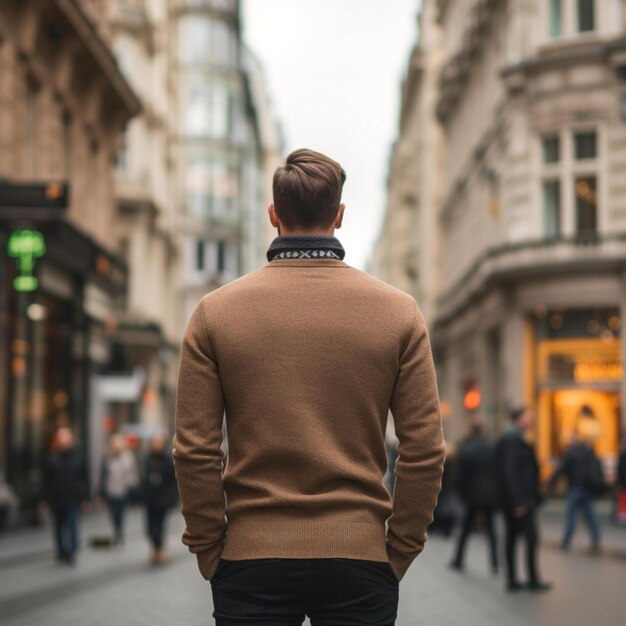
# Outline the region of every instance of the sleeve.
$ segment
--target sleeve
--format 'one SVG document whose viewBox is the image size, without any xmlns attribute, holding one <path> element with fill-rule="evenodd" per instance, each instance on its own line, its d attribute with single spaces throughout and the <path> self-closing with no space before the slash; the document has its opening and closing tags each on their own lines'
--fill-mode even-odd
<svg viewBox="0 0 626 626">
<path fill-rule="evenodd" d="M 433 513 L 441 487 L 445 454 L 445 447 L 436 377 L 428 330 L 417 302 L 413 299 L 414 312 L 408 334 L 399 359 L 399 369 L 390 404 L 398 440 L 392 515 L 388 520 L 387 541 L 387 550 L 391 566 L 399 581 L 410 565 L 422 550 L 427 539 L 427 528 L 433 520 Z"/>
<path fill-rule="evenodd" d="M 223 454 L 221 447 L 223 436 L 222 428 L 224 411 L 224 401 L 217 363 L 209 339 L 209 330 L 206 324 L 203 299 L 195 308 L 186 327 L 181 348 L 176 401 L 174 446 L 172 454 L 180 497 L 181 509 L 186 525 L 182 538 L 183 543 L 196 555 L 201 574 L 207 580 L 211 579 L 219 561 L 227 528 L 225 513 L 225 497 L 222 478 Z"/>
</svg>

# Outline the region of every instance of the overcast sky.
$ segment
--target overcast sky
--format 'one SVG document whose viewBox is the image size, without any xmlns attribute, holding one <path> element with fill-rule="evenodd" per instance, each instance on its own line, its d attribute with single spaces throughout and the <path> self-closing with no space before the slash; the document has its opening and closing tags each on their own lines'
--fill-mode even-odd
<svg viewBox="0 0 626 626">
<path fill-rule="evenodd" d="M 339 161 L 347 173 L 343 199 L 346 206 L 342 227 L 334 233 L 346 250 L 345 262 L 364 270 L 380 226 L 385 205 L 385 182 L 390 150 L 397 131 L 401 83 L 410 51 L 417 35 L 417 16 L 420 0 L 242 0 L 242 13 L 244 38 L 263 65 L 275 113 L 283 127 L 286 153 L 302 147 L 318 150 Z"/>
</svg>

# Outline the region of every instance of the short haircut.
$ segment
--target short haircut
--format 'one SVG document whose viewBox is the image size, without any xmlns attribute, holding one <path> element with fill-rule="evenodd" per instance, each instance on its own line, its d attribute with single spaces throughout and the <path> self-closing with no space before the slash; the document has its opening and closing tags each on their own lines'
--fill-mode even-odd
<svg viewBox="0 0 626 626">
<path fill-rule="evenodd" d="M 516 423 L 522 415 L 526 410 L 526 406 L 520 406 L 514 408 L 510 410 L 510 418 L 512 422 Z"/>
<path fill-rule="evenodd" d="M 309 149 L 300 149 L 292 152 L 287 158 L 285 164 L 275 171 L 273 179 L 273 191 L 275 210 L 282 223 L 289 229 L 310 229 L 318 227 L 327 228 L 335 219 L 340 205 L 343 186 L 346 179 L 346 173 L 338 163 L 325 155 Z"/>
</svg>

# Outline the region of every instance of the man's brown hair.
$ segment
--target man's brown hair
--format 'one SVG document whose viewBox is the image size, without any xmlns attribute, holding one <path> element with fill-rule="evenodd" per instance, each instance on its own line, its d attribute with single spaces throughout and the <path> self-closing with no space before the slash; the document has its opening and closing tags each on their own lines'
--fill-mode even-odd
<svg viewBox="0 0 626 626">
<path fill-rule="evenodd" d="M 325 155 L 309 149 L 298 149 L 289 154 L 284 165 L 277 169 L 273 178 L 273 191 L 275 210 L 282 223 L 289 229 L 307 229 L 330 226 L 337 214 L 341 200 L 343 185 L 346 179 L 346 173 L 338 163 Z"/>
</svg>

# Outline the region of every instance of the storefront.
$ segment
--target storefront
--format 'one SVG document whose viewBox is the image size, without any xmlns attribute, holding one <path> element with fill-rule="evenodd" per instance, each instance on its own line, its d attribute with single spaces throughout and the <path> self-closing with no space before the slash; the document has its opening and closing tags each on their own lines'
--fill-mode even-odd
<svg viewBox="0 0 626 626">
<path fill-rule="evenodd" d="M 113 316 L 124 297 L 127 273 L 125 265 L 64 218 L 67 195 L 66 185 L 0 185 L 0 422 L 0 471 L 20 502 L 21 519 L 34 519 L 41 494 L 41 463 L 43 454 L 48 450 L 52 434 L 58 426 L 69 425 L 75 430 L 78 441 L 85 453 L 89 453 L 89 381 L 92 374 L 106 369 L 109 358 L 108 341 L 103 321 Z M 94 291 L 106 295 L 106 301 L 98 305 L 94 304 Z"/>
<path fill-rule="evenodd" d="M 622 349 L 620 312 L 617 307 L 550 310 L 540 308 L 535 318 L 535 360 L 537 407 L 536 443 L 543 474 L 547 475 L 567 446 L 573 434 L 593 440 L 596 451 L 601 458 L 608 476 L 614 473 L 622 435 L 620 390 L 624 374 Z"/>
</svg>

